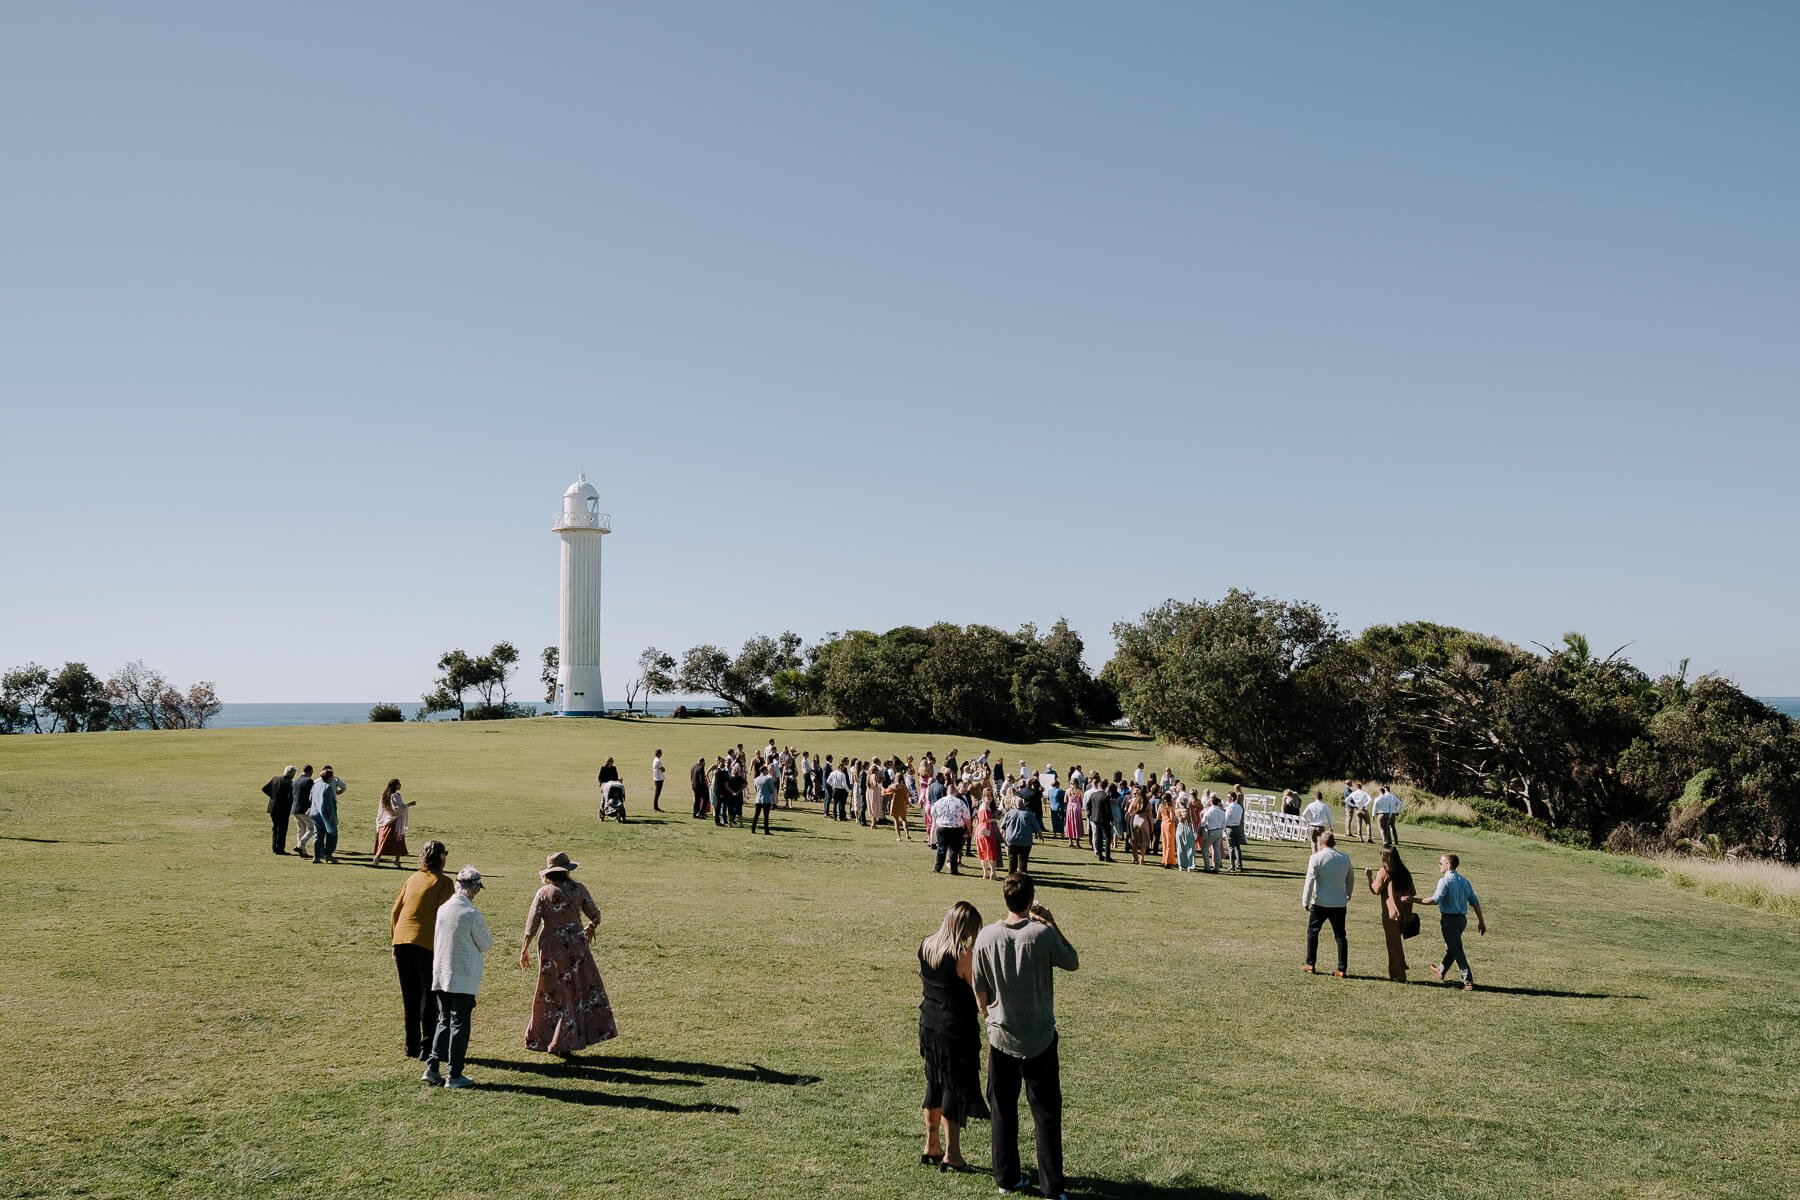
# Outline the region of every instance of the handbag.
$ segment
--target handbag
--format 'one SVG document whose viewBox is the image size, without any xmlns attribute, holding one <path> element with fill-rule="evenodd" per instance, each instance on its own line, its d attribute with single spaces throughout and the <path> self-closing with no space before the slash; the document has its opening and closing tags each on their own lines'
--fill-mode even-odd
<svg viewBox="0 0 1800 1200">
<path fill-rule="evenodd" d="M 1419 915 L 1415 912 L 1409 914 L 1403 928 L 1403 937 L 1408 939 L 1418 936 L 1421 931 L 1421 923 Z"/>
</svg>

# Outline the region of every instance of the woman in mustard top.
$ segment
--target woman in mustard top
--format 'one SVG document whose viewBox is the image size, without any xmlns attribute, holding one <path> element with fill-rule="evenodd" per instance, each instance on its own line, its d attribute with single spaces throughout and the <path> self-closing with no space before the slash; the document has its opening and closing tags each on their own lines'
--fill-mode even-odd
<svg viewBox="0 0 1800 1200">
<path fill-rule="evenodd" d="M 431 840 L 423 848 L 420 868 L 407 879 L 395 901 L 390 916 L 392 951 L 400 981 L 405 1017 L 405 1044 L 407 1057 L 422 1058 L 429 1055 L 430 1041 L 437 1024 L 437 1008 L 430 985 L 435 925 L 439 907 L 454 893 L 454 882 L 442 873 L 448 850 L 441 841 Z"/>
</svg>

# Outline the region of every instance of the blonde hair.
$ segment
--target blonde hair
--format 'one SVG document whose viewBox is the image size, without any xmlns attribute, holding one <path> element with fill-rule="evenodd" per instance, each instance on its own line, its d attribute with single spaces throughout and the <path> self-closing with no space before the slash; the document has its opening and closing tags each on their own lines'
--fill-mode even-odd
<svg viewBox="0 0 1800 1200">
<path fill-rule="evenodd" d="M 965 901 L 957 901 L 950 906 L 937 932 L 924 940 L 921 949 L 921 956 L 928 965 L 940 965 L 947 959 L 953 958 L 962 950 L 972 945 L 981 928 L 982 918 L 973 905 Z"/>
</svg>

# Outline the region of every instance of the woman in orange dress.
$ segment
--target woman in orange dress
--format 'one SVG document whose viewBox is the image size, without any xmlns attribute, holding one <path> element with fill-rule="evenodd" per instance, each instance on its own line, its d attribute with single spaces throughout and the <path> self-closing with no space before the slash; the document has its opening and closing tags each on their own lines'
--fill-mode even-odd
<svg viewBox="0 0 1800 1200">
<path fill-rule="evenodd" d="M 618 1031 L 608 997 L 589 946 L 600 921 L 601 913 L 586 887 L 569 876 L 577 866 L 564 852 L 550 855 L 541 876 L 545 881 L 532 900 L 519 961 L 522 968 L 529 968 L 533 937 L 538 939 L 539 973 L 524 1042 L 528 1049 L 569 1057 L 579 1050 L 616 1037 Z M 584 914 L 590 921 L 584 930 L 581 919 Z"/>
<path fill-rule="evenodd" d="M 1165 799 L 1161 802 L 1160 807 L 1162 865 L 1166 868 L 1173 869 L 1177 862 L 1177 828 L 1173 809 L 1169 801 Z"/>
</svg>

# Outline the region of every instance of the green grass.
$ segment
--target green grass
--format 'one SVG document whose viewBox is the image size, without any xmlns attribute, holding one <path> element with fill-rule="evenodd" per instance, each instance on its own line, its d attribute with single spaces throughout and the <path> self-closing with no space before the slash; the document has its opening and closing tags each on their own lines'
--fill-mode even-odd
<svg viewBox="0 0 1800 1200">
<path fill-rule="evenodd" d="M 998 916 L 996 886 L 931 875 L 924 844 L 782 811 L 771 839 L 688 820 L 684 769 L 700 752 L 776 739 L 834 753 L 945 751 L 953 739 L 835 733 L 809 721 L 538 722 L 0 738 L 0 938 L 7 968 L 0 975 L 0 1194 L 15 1196 L 319 1197 L 370 1194 L 536 1197 L 989 1197 L 988 1179 L 939 1177 L 918 1166 L 915 945 L 959 896 Z M 1800 927 L 1789 912 L 1753 910 L 1614 866 L 1619 860 L 1480 830 L 1410 827 L 1409 861 L 1426 876 L 1439 849 L 1458 850 L 1489 911 L 1491 934 L 1471 941 L 1482 992 L 1385 983 L 1374 905 L 1352 905 L 1352 980 L 1301 977 L 1300 847 L 1250 847 L 1250 876 L 1219 879 L 1095 862 L 1067 849 L 1040 850 L 1042 895 L 1082 953 L 1082 971 L 1058 979 L 1069 1169 L 1079 1193 L 1119 1197 L 1782 1197 L 1794 1194 L 1793 1120 L 1800 1111 Z M 384 919 L 403 874 L 366 867 L 375 797 L 392 774 L 416 802 L 413 843 L 438 835 L 490 882 L 480 901 L 498 935 L 475 1020 L 473 1092 L 426 1091 L 405 1060 Z M 553 849 L 569 850 L 606 913 L 597 948 L 623 1035 L 567 1068 L 521 1047 L 531 977 L 511 964 L 537 868 Z M 333 762 L 346 776 L 344 866 L 318 867 L 269 855 L 260 783 L 287 761 Z M 635 816 L 647 813 L 646 763 L 656 744 L 668 751 L 673 817 L 600 827 L 592 775 L 605 753 L 624 765 Z M 1147 743 L 1107 732 L 1025 753 L 1036 764 L 1185 766 Z M 1438 948 L 1429 920 L 1411 954 L 1416 978 Z M 985 1125 L 976 1125 L 969 1155 L 986 1163 Z"/>
</svg>

